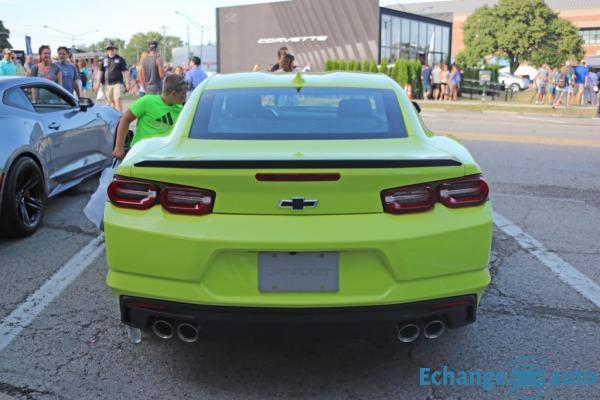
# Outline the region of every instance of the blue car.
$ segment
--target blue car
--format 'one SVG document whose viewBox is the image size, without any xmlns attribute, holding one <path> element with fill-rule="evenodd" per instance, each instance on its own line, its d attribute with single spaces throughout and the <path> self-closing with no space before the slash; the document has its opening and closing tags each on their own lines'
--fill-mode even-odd
<svg viewBox="0 0 600 400">
<path fill-rule="evenodd" d="M 12 77 L 0 77 L 0 235 L 12 237 L 31 235 L 40 225 L 43 218 L 47 199 L 76 185 L 89 176 L 97 173 L 111 164 L 114 139 L 120 114 L 110 107 L 95 105 L 89 98 L 78 99 L 53 82 L 40 78 Z"/>
</svg>

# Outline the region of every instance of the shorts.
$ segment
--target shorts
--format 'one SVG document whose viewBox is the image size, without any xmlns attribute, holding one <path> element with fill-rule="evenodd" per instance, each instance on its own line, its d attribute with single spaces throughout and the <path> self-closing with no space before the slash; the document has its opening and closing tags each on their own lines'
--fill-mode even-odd
<svg viewBox="0 0 600 400">
<path fill-rule="evenodd" d="M 537 89 L 537 93 L 540 94 L 545 94 L 546 90 L 546 84 L 544 83 L 539 83 Z"/>
<path fill-rule="evenodd" d="M 432 87 L 434 91 L 435 90 L 439 90 L 441 86 L 441 83 L 433 83 Z"/>
<path fill-rule="evenodd" d="M 556 93 L 556 86 L 552 85 L 548 85 L 547 89 L 547 93 L 554 96 Z"/>
<path fill-rule="evenodd" d="M 577 88 L 576 92 L 578 96 L 579 95 L 582 95 L 584 93 L 585 87 L 583 83 L 580 83 L 576 84 Z"/>
<path fill-rule="evenodd" d="M 423 91 L 426 92 L 431 92 L 432 90 L 432 86 L 427 84 L 424 84 L 423 87 Z"/>
<path fill-rule="evenodd" d="M 120 84 L 113 84 L 105 85 L 104 89 L 105 93 L 106 99 L 110 101 L 117 100 L 121 99 L 122 95 L 125 91 L 123 85 L 123 84 L 118 83 Z"/>
</svg>

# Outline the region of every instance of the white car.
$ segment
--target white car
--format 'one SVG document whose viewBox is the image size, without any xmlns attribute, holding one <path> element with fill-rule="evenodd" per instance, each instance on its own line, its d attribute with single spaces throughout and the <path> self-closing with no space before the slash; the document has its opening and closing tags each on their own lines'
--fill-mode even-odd
<svg viewBox="0 0 600 400">
<path fill-rule="evenodd" d="M 520 90 L 524 90 L 528 88 L 530 84 L 529 80 L 525 78 L 521 78 L 511 74 L 507 73 L 501 72 L 498 77 L 499 83 L 504 84 L 507 89 L 515 92 L 519 92 Z"/>
</svg>

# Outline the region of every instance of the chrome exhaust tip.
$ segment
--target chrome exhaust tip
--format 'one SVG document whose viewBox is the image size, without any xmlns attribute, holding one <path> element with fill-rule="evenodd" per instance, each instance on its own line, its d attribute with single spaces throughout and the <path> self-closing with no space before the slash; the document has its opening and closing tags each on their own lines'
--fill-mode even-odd
<svg viewBox="0 0 600 400">
<path fill-rule="evenodd" d="M 416 340 L 420 336 L 421 330 L 420 326 L 415 323 L 409 323 L 398 326 L 398 334 L 397 336 L 399 341 L 405 343 L 410 343 Z"/>
<path fill-rule="evenodd" d="M 177 326 L 177 334 L 179 338 L 183 341 L 188 343 L 192 343 L 197 341 L 199 337 L 199 332 L 197 327 L 189 323 L 182 323 Z"/>
<path fill-rule="evenodd" d="M 425 338 L 430 339 L 436 339 L 443 335 L 446 329 L 446 325 L 443 321 L 439 320 L 432 320 L 425 324 L 423 333 Z"/>
<path fill-rule="evenodd" d="M 152 330 L 155 335 L 161 339 L 166 340 L 171 339 L 174 335 L 174 329 L 173 325 L 169 322 L 164 320 L 156 320 L 152 325 Z"/>
</svg>

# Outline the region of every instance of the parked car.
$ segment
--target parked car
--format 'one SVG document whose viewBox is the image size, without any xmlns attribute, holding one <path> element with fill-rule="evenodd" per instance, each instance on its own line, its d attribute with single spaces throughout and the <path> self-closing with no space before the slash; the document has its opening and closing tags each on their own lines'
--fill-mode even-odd
<svg viewBox="0 0 600 400">
<path fill-rule="evenodd" d="M 323 74 L 282 74 L 248 73 L 213 76 L 197 88 L 185 106 L 169 137 L 148 139 L 136 144 L 118 168 L 109 189 L 104 221 L 108 270 L 107 282 L 119 301 L 122 322 L 134 328 L 149 330 L 164 340 L 176 336 L 188 343 L 220 326 L 239 323 L 245 327 L 274 324 L 283 327 L 382 323 L 403 342 L 412 342 L 422 335 L 433 340 L 446 330 L 474 322 L 481 295 L 490 282 L 488 267 L 492 233 L 492 209 L 480 167 L 462 144 L 449 137 L 433 135 L 422 123 L 414 106 L 397 83 L 385 75 L 338 72 Z"/>
<path fill-rule="evenodd" d="M 521 78 L 511 74 L 507 73 L 499 73 L 498 79 L 500 84 L 504 84 L 507 90 L 510 90 L 514 92 L 519 92 L 520 90 L 524 90 L 528 88 L 530 84 L 529 80 L 525 78 Z"/>
<path fill-rule="evenodd" d="M 120 114 L 110 107 L 96 105 L 88 98 L 78 99 L 53 82 L 42 78 L 0 77 L 0 126 L 2 138 L 0 142 L 0 231 L 3 235 L 15 237 L 32 234 L 41 224 L 48 198 L 76 185 L 84 179 L 111 164 L 115 130 Z"/>
</svg>

